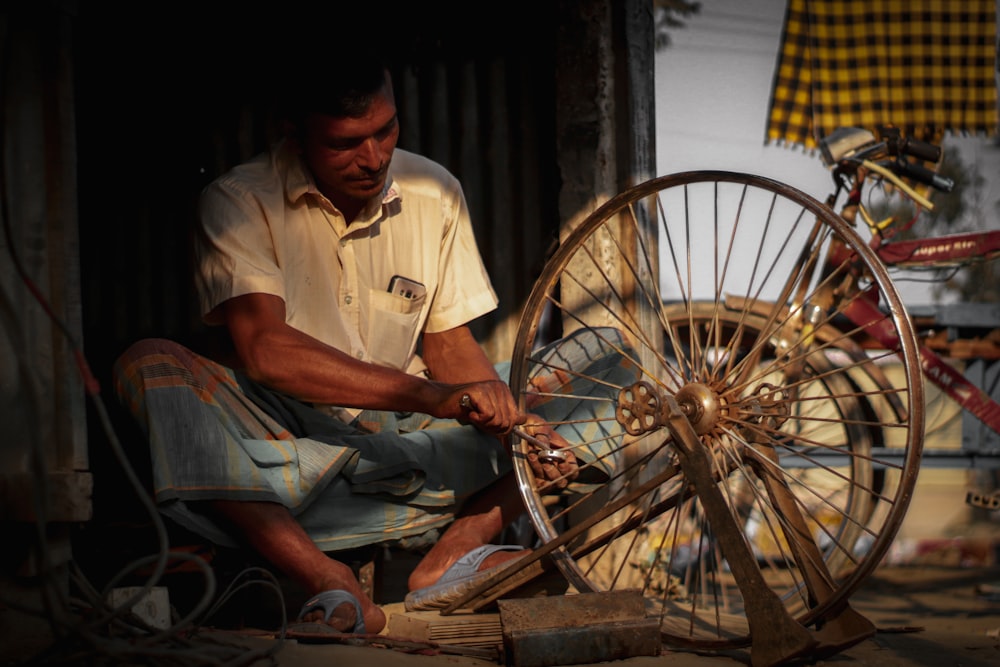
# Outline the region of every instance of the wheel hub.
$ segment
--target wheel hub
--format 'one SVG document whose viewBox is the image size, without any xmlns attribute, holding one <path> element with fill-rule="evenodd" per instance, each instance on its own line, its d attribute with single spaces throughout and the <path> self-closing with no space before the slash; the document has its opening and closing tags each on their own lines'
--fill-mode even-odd
<svg viewBox="0 0 1000 667">
<path fill-rule="evenodd" d="M 661 396 L 653 386 L 643 380 L 620 389 L 616 409 L 616 419 L 630 435 L 639 435 L 656 430 L 664 426 L 666 422 L 666 406 Z M 705 384 L 699 383 L 691 383 L 681 388 L 674 396 L 676 401 L 688 419 L 696 434 L 702 435 L 711 431 L 717 422 L 722 408 L 722 403 L 717 393 Z"/>
<path fill-rule="evenodd" d="M 712 430 L 717 422 L 721 408 L 721 403 L 717 394 L 706 385 L 701 383 L 692 383 L 683 387 L 675 394 L 675 399 L 698 435 L 702 435 Z"/>
</svg>

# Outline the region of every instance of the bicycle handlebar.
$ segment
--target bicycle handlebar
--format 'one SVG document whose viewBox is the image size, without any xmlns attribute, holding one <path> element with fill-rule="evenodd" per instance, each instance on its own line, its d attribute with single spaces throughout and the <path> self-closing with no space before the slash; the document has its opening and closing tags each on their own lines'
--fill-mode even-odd
<svg viewBox="0 0 1000 667">
<path fill-rule="evenodd" d="M 955 182 L 916 162 L 910 161 L 907 157 L 930 162 L 938 162 L 943 152 L 939 146 L 926 142 L 901 136 L 898 128 L 878 127 L 878 137 L 869 131 L 859 128 L 840 128 L 821 140 L 820 147 L 824 161 L 830 166 L 836 165 L 836 173 L 854 172 L 865 161 L 875 162 L 892 173 L 930 186 L 943 192 L 951 192 Z"/>
<path fill-rule="evenodd" d="M 878 134 L 886 143 L 890 155 L 897 156 L 910 156 L 927 162 L 939 162 L 942 152 L 939 146 L 926 142 L 902 136 L 897 128 L 883 128 L 878 128 Z"/>
<path fill-rule="evenodd" d="M 951 192 L 954 186 L 954 180 L 943 176 L 917 163 L 910 162 L 901 157 L 890 168 L 898 174 L 933 187 L 943 192 Z"/>
<path fill-rule="evenodd" d="M 889 166 L 897 174 L 927 185 L 944 192 L 951 192 L 954 186 L 953 180 L 940 175 L 918 163 L 906 160 L 906 156 L 910 156 L 922 161 L 937 162 L 941 159 L 942 152 L 941 147 L 930 143 L 902 136 L 898 128 L 879 127 L 878 132 L 879 136 L 885 141 L 889 154 L 897 158 L 895 165 Z"/>
</svg>

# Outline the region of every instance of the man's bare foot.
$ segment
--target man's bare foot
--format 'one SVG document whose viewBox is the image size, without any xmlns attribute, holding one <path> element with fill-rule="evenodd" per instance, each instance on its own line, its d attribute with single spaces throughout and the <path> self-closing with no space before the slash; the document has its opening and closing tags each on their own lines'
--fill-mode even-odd
<svg viewBox="0 0 1000 667">
<path fill-rule="evenodd" d="M 321 571 L 314 571 L 315 575 L 308 584 L 307 589 L 312 596 L 331 590 L 342 590 L 354 596 L 360 604 L 365 624 L 365 633 L 376 634 L 382 631 L 386 624 L 386 616 L 382 609 L 363 593 L 361 586 L 347 565 L 336 560 L 327 557 L 322 563 Z M 357 622 L 355 606 L 349 603 L 342 603 L 335 608 L 326 622 L 337 631 L 348 633 L 352 632 Z M 323 622 L 323 610 L 316 610 L 304 615 L 301 620 L 308 622 Z"/>
<path fill-rule="evenodd" d="M 324 622 L 324 609 L 315 609 L 302 616 L 300 620 L 306 622 L 326 623 L 339 632 L 352 633 L 357 624 L 356 610 L 352 602 L 344 602 L 337 606 L 330 614 L 329 618 Z M 386 617 L 382 609 L 362 595 L 355 595 L 361 607 L 365 625 L 365 632 L 371 634 L 378 634 L 386 626 Z"/>
<path fill-rule="evenodd" d="M 491 542 L 509 522 L 521 511 L 522 504 L 517 500 L 517 512 L 512 508 L 505 509 L 499 504 L 491 503 L 487 497 L 483 505 L 489 509 L 475 511 L 455 519 L 440 538 L 420 561 L 408 578 L 408 589 L 412 591 L 434 585 L 448 569 L 469 552 Z M 479 566 L 477 570 L 482 571 L 524 555 L 527 551 L 498 551 L 487 556 Z M 496 488 L 506 503 L 513 503 L 510 494 L 516 490 L 510 485 Z"/>
<path fill-rule="evenodd" d="M 443 543 L 439 541 L 437 545 L 424 557 L 411 574 L 408 580 L 408 587 L 411 591 L 421 589 L 436 584 L 449 568 L 465 555 L 483 544 L 467 543 L 461 547 L 458 542 L 454 545 L 446 545 L 446 549 L 436 549 Z M 510 561 L 521 558 L 530 553 L 528 549 L 513 551 L 499 551 L 489 554 L 480 564 L 477 570 L 481 572 Z"/>
<path fill-rule="evenodd" d="M 317 608 L 303 615 L 300 620 L 305 622 L 326 623 L 339 632 L 352 633 L 357 625 L 357 611 L 352 601 L 345 601 L 333 609 L 328 618 L 324 619 L 326 611 L 322 608 Z M 377 606 L 363 596 L 356 596 L 361 607 L 365 625 L 365 633 L 378 634 L 385 626 L 386 620 L 384 612 Z"/>
<path fill-rule="evenodd" d="M 233 528 L 264 558 L 296 582 L 311 596 L 327 591 L 343 590 L 355 597 L 360 604 L 367 633 L 378 633 L 385 627 L 386 619 L 384 612 L 364 595 L 360 584 L 349 566 L 329 557 L 319 549 L 285 507 L 271 502 L 215 500 L 203 504 L 202 509 Z M 339 604 L 329 619 L 330 626 L 341 632 L 351 632 L 356 625 L 356 611 L 353 604 Z M 322 610 L 316 610 L 297 620 L 322 622 L 324 614 Z"/>
</svg>

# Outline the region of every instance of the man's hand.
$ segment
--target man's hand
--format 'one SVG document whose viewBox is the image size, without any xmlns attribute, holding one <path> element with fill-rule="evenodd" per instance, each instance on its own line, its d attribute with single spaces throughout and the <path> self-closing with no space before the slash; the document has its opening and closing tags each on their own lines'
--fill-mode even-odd
<svg viewBox="0 0 1000 667">
<path fill-rule="evenodd" d="M 457 418 L 460 422 L 472 425 L 485 432 L 501 435 L 507 435 L 517 426 L 525 422 L 526 416 L 519 411 L 506 383 L 498 380 L 466 384 L 460 387 L 457 403 L 460 412 Z"/>
<path fill-rule="evenodd" d="M 515 426 L 524 422 L 525 417 L 518 408 L 507 384 L 501 380 L 494 367 L 478 344 L 467 326 L 461 326 L 447 331 L 423 334 L 423 358 L 428 367 L 432 381 L 447 384 L 439 386 L 445 393 L 434 416 L 457 419 L 461 422 L 473 425 L 485 432 L 500 435 L 508 435 Z"/>
<path fill-rule="evenodd" d="M 559 492 L 567 488 L 570 482 L 576 479 L 579 473 L 579 466 L 570 444 L 545 422 L 535 415 L 529 415 L 522 430 L 524 434 L 532 438 L 528 441 L 527 461 L 534 475 L 538 491 L 543 494 Z"/>
</svg>

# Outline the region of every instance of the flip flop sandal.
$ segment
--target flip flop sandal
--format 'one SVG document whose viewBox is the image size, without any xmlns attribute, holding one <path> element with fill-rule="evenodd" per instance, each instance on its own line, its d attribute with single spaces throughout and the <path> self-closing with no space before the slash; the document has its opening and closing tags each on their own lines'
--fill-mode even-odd
<svg viewBox="0 0 1000 667">
<path fill-rule="evenodd" d="M 327 624 L 335 609 L 345 603 L 353 603 L 356 613 L 356 623 L 351 633 L 364 634 L 366 630 L 364 619 L 360 603 L 355 596 L 344 590 L 334 589 L 317 594 L 305 602 L 299 613 L 298 618 L 302 619 L 305 615 L 319 609 L 324 612 L 323 622 Z"/>
<path fill-rule="evenodd" d="M 509 561 L 483 571 L 477 570 L 483 561 L 490 555 L 499 551 L 519 551 L 525 548 L 518 545 L 500 545 L 488 544 L 476 548 L 467 553 L 446 570 L 435 584 L 408 593 L 404 599 L 404 608 L 408 611 L 415 611 L 439 609 L 446 607 L 483 581 L 490 577 L 501 569 L 506 567 L 513 561 Z"/>
</svg>

